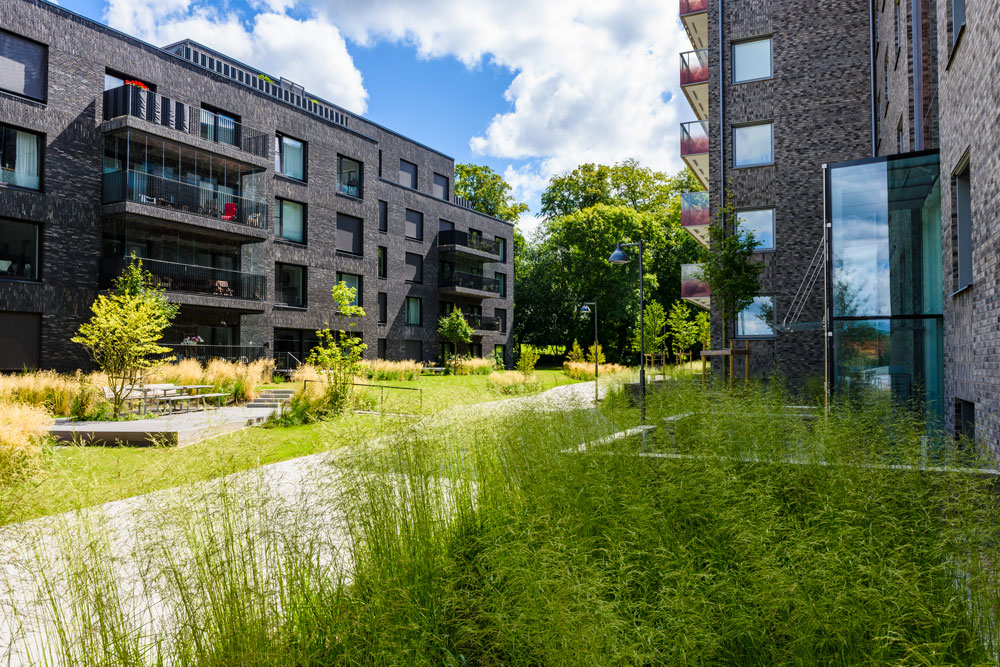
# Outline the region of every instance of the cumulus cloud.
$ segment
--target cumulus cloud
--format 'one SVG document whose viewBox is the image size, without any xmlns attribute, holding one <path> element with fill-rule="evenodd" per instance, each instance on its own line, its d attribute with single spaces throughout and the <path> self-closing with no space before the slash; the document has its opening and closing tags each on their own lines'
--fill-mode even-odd
<svg viewBox="0 0 1000 667">
<path fill-rule="evenodd" d="M 275 0 L 253 5 L 260 12 L 245 20 L 235 12 L 215 3 L 189 0 L 109 0 L 104 20 L 111 26 L 160 46 L 189 38 L 265 71 L 300 83 L 313 92 L 356 113 L 366 112 L 368 95 L 361 75 L 347 50 L 346 42 L 335 24 L 319 15 L 296 19 L 285 12 L 293 3 Z"/>
</svg>

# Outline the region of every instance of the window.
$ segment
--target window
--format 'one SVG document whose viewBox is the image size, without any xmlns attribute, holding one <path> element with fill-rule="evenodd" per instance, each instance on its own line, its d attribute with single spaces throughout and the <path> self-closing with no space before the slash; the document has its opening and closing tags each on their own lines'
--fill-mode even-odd
<svg viewBox="0 0 1000 667">
<path fill-rule="evenodd" d="M 901 44 L 902 22 L 901 4 L 899 0 L 895 0 L 895 45 L 898 50 Z"/>
<path fill-rule="evenodd" d="M 402 159 L 401 158 L 400 163 L 399 182 L 402 186 L 414 189 L 417 189 L 417 165 Z"/>
<path fill-rule="evenodd" d="M 733 128 L 733 156 L 734 162 L 733 166 L 737 168 L 773 164 L 773 149 L 772 122 L 760 124 L 736 127 Z"/>
<path fill-rule="evenodd" d="M 454 223 L 450 221 L 442 219 L 439 219 L 439 231 L 450 231 L 455 229 Z"/>
<path fill-rule="evenodd" d="M 357 217 L 341 213 L 337 213 L 336 251 L 359 256 L 363 255 L 363 240 L 362 219 Z"/>
<path fill-rule="evenodd" d="M 953 45 L 957 42 L 966 24 L 966 15 L 965 0 L 951 0 L 952 18 L 952 33 L 951 31 Z"/>
<path fill-rule="evenodd" d="M 404 355 L 405 359 L 419 361 L 423 361 L 422 345 L 422 341 L 418 340 L 404 340 Z"/>
<path fill-rule="evenodd" d="M 36 224 L 4 219 L 0 219 L 0 278 L 28 280 L 38 280 L 39 267 L 40 226 Z"/>
<path fill-rule="evenodd" d="M 960 399 L 956 399 L 955 404 L 955 436 L 956 440 L 964 441 L 971 444 L 975 437 L 975 403 Z"/>
<path fill-rule="evenodd" d="M 379 178 L 383 178 L 382 159 L 382 151 L 381 148 L 378 152 L 378 174 Z"/>
<path fill-rule="evenodd" d="M 40 360 L 41 315 L 34 313 L 8 312 L 0 312 L 0 372 L 20 372 L 26 368 L 38 368 Z"/>
<path fill-rule="evenodd" d="M 774 250 L 774 216 L 775 212 L 773 208 L 739 211 L 737 214 L 740 228 L 752 232 L 756 240 L 760 242 L 756 251 L 769 250 Z"/>
<path fill-rule="evenodd" d="M 417 211 L 406 209 L 405 214 L 405 229 L 404 231 L 406 238 L 423 241 L 423 214 Z"/>
<path fill-rule="evenodd" d="M 379 292 L 377 296 L 377 319 L 378 323 L 385 324 L 388 320 L 387 313 L 388 309 L 387 304 L 387 292 Z"/>
<path fill-rule="evenodd" d="M 433 180 L 433 188 L 432 193 L 434 197 L 445 200 L 449 200 L 449 179 L 441 174 L 434 173 Z"/>
<path fill-rule="evenodd" d="M 494 315 L 497 320 L 498 324 L 498 330 L 502 333 L 506 332 L 507 328 L 506 323 L 506 309 L 495 309 Z"/>
<path fill-rule="evenodd" d="M 384 338 L 378 338 L 377 341 L 377 359 L 386 359 L 387 345 L 387 340 Z"/>
<path fill-rule="evenodd" d="M 46 98 L 47 48 L 46 46 L 0 29 L 0 89 L 9 92 L 43 102 Z"/>
<path fill-rule="evenodd" d="M 305 243 L 305 206 L 300 203 L 278 198 L 275 203 L 274 215 L 275 219 L 275 233 L 279 238 L 298 243 Z"/>
<path fill-rule="evenodd" d="M 306 307 L 306 267 L 280 263 L 276 263 L 275 268 L 276 287 L 275 294 L 275 300 L 278 304 L 295 307 Z"/>
<path fill-rule="evenodd" d="M 340 272 L 337 272 L 337 284 L 343 282 L 350 288 L 355 288 L 355 300 L 349 305 L 359 306 L 363 306 L 363 280 L 360 275 Z"/>
<path fill-rule="evenodd" d="M 774 336 L 773 324 L 774 320 L 774 312 L 773 297 L 769 296 L 754 297 L 753 303 L 738 315 L 736 325 L 736 337 L 742 338 L 761 337 L 769 337 Z"/>
<path fill-rule="evenodd" d="M 772 74 L 772 45 L 771 38 L 766 38 L 733 44 L 733 83 L 739 83 L 770 78 Z"/>
<path fill-rule="evenodd" d="M 377 276 L 383 279 L 387 278 L 387 247 L 383 246 L 379 246 L 377 250 L 377 260 L 378 264 L 377 271 L 378 271 Z"/>
<path fill-rule="evenodd" d="M 347 195 L 358 198 L 362 197 L 362 167 L 361 163 L 349 158 L 338 156 L 338 166 L 339 178 L 338 183 L 340 192 Z"/>
<path fill-rule="evenodd" d="M 469 351 L 469 355 L 474 358 L 478 358 L 482 357 L 482 347 L 481 343 L 468 343 Z"/>
<path fill-rule="evenodd" d="M 386 201 L 378 201 L 378 232 L 387 233 L 388 229 L 388 205 Z"/>
<path fill-rule="evenodd" d="M 422 299 L 415 297 L 406 297 L 405 302 L 405 322 L 407 325 L 422 326 L 421 309 Z"/>
<path fill-rule="evenodd" d="M 903 143 L 903 119 L 901 114 L 898 122 L 897 129 L 897 153 L 901 153 L 904 152 Z"/>
<path fill-rule="evenodd" d="M 505 360 L 505 349 L 503 345 L 494 345 L 494 357 L 502 362 Z"/>
<path fill-rule="evenodd" d="M 280 174 L 301 181 L 305 181 L 305 143 L 278 133 L 275 143 L 275 171 Z"/>
<path fill-rule="evenodd" d="M 502 273 L 497 272 L 495 275 L 495 279 L 497 280 L 499 289 L 499 298 L 506 298 L 506 275 Z"/>
<path fill-rule="evenodd" d="M 955 274 L 956 284 L 956 291 L 963 289 L 973 283 L 972 256 L 971 186 L 969 166 L 967 164 L 955 178 L 955 240 L 957 261 Z"/>
<path fill-rule="evenodd" d="M 202 103 L 199 116 L 200 136 L 207 140 L 236 146 L 240 145 L 238 128 L 239 118 L 233 115 L 211 107 Z"/>
<path fill-rule="evenodd" d="M 499 237 L 495 237 L 495 240 L 499 249 L 499 259 L 500 263 L 506 263 L 506 239 Z"/>
<path fill-rule="evenodd" d="M 36 190 L 40 189 L 41 185 L 42 161 L 42 139 L 40 135 L 0 124 L 0 184 L 9 185 Z"/>
<path fill-rule="evenodd" d="M 423 283 L 422 266 L 422 256 L 414 253 L 407 252 L 405 255 L 405 261 L 404 280 L 408 282 L 419 283 Z"/>
</svg>

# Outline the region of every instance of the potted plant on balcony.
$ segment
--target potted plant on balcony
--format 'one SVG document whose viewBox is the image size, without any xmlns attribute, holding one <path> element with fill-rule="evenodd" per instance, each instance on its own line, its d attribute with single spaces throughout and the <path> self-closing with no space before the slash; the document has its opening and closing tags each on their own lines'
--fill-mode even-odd
<svg viewBox="0 0 1000 667">
<path fill-rule="evenodd" d="M 195 345 L 203 343 L 204 339 L 197 335 L 191 335 L 183 338 L 182 343 L 184 345 Z"/>
<path fill-rule="evenodd" d="M 148 91 L 149 87 L 141 81 L 137 80 L 126 80 L 124 83 L 127 85 L 135 86 L 143 90 Z"/>
</svg>

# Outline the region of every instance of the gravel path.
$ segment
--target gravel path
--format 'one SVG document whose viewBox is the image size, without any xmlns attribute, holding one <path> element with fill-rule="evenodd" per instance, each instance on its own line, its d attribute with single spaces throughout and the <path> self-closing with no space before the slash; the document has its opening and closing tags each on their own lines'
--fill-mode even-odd
<svg viewBox="0 0 1000 667">
<path fill-rule="evenodd" d="M 126 609 L 121 612 L 152 638 L 174 624 L 173 607 L 153 583 L 158 576 L 149 569 L 168 550 L 176 560 L 190 557 L 191 530 L 215 531 L 222 521 L 236 522 L 256 533 L 250 536 L 261 544 L 290 538 L 305 541 L 318 550 L 324 564 L 348 571 L 348 529 L 337 503 L 344 481 L 334 462 L 339 453 L 335 450 L 272 464 L 209 481 L 174 488 L 0 528 L 0 665 L 68 664 L 64 656 L 53 653 L 53 608 L 73 625 L 93 621 L 74 617 L 70 591 L 87 589 L 97 575 L 113 576 Z M 449 408 L 418 421 L 414 427 L 439 428 L 452 422 L 528 410 L 553 411 L 590 408 L 594 403 L 594 384 L 587 382 L 559 386 L 540 394 Z M 233 498 L 245 499 L 254 493 L 255 501 L 232 503 Z"/>
</svg>

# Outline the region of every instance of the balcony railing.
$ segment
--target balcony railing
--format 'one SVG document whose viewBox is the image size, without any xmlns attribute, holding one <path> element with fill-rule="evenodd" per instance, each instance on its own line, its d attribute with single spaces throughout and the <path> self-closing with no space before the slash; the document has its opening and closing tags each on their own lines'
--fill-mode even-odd
<svg viewBox="0 0 1000 667">
<path fill-rule="evenodd" d="M 472 313 L 463 313 L 462 314 L 467 323 L 475 330 L 492 331 L 500 331 L 500 322 L 499 318 Z"/>
<path fill-rule="evenodd" d="M 499 256 L 501 251 L 501 242 L 485 238 L 479 235 L 468 234 L 467 232 L 458 230 L 443 230 L 438 233 L 438 245 L 443 246 L 454 245 L 466 247 Z"/>
<path fill-rule="evenodd" d="M 681 222 L 682 226 L 701 226 L 710 224 L 709 193 L 706 191 L 699 191 L 695 192 L 681 193 Z"/>
<path fill-rule="evenodd" d="M 129 201 L 217 219 L 261 229 L 268 228 L 266 203 L 220 191 L 133 170 L 106 172 L 103 178 L 103 203 L 108 204 Z"/>
<path fill-rule="evenodd" d="M 167 291 L 209 295 L 226 298 L 261 301 L 266 298 L 266 276 L 258 274 L 184 264 L 160 260 L 142 259 L 142 267 L 152 275 L 159 287 Z M 102 286 L 110 286 L 114 277 L 120 275 L 131 259 L 123 257 L 106 258 L 101 263 L 100 278 Z"/>
<path fill-rule="evenodd" d="M 681 53 L 680 85 L 686 85 L 700 83 L 707 83 L 709 78 L 708 59 L 708 49 L 703 49 Z"/>
<path fill-rule="evenodd" d="M 693 121 L 681 124 L 681 156 L 694 155 L 708 153 L 709 149 L 708 121 Z"/>
<path fill-rule="evenodd" d="M 108 120 L 122 116 L 131 116 L 183 132 L 200 136 L 204 139 L 217 143 L 231 145 L 251 154 L 266 158 L 268 154 L 269 135 L 262 131 L 205 109 L 195 109 L 190 106 L 149 90 L 145 90 L 137 86 L 126 84 L 103 92 L 103 119 Z"/>
<path fill-rule="evenodd" d="M 162 344 L 163 347 L 171 348 L 171 352 L 178 360 L 192 358 L 201 361 L 207 361 L 211 359 L 222 359 L 228 361 L 247 363 L 267 357 L 268 349 L 262 346 L 222 345 L 188 344 Z"/>
<path fill-rule="evenodd" d="M 500 293 L 500 282 L 495 278 L 461 272 L 443 273 L 440 279 L 440 287 L 450 288 L 463 288 L 476 290 L 498 294 Z"/>
<path fill-rule="evenodd" d="M 679 15 L 684 16 L 682 15 L 707 11 L 708 7 L 708 0 L 679 0 Z"/>
<path fill-rule="evenodd" d="M 687 299 L 710 298 L 710 290 L 708 284 L 701 278 L 701 264 L 681 264 L 681 297 Z"/>
</svg>

